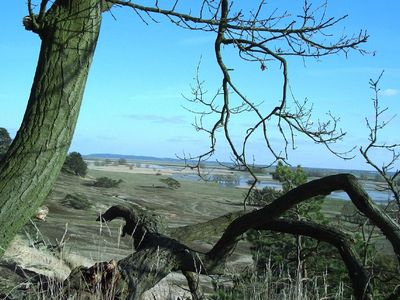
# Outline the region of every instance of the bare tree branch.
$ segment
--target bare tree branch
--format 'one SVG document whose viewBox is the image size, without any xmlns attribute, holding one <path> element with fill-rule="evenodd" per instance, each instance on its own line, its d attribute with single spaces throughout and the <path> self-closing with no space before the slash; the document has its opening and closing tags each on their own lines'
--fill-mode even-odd
<svg viewBox="0 0 400 300">
<path fill-rule="evenodd" d="M 128 233 L 133 237 L 135 246 L 138 252 L 122 260 L 118 264 L 122 279 L 128 282 L 129 292 L 133 299 L 155 284 L 173 270 L 210 274 L 218 271 L 232 251 L 234 245 L 243 233 L 250 229 L 269 230 L 311 237 L 320 241 L 328 242 L 337 248 L 348 270 L 356 299 L 371 299 L 372 291 L 369 285 L 369 275 L 362 266 L 346 235 L 339 231 L 320 224 L 307 221 L 299 221 L 280 219 L 275 219 L 289 208 L 318 194 L 324 194 L 339 189 L 343 189 L 349 193 L 354 201 L 363 212 L 379 223 L 383 219 L 375 216 L 377 207 L 373 207 L 364 193 L 350 175 L 343 174 L 328 177 L 323 180 L 317 180 L 299 187 L 279 198 L 265 208 L 246 214 L 239 212 L 220 217 L 202 224 L 198 224 L 175 229 L 171 233 L 176 237 L 180 236 L 185 240 L 199 239 L 214 233 L 221 232 L 227 227 L 222 237 L 208 254 L 197 252 L 182 244 L 176 240 L 154 231 L 154 222 L 145 219 L 131 210 L 121 206 L 112 207 L 100 217 L 104 221 L 120 217 L 124 218 L 126 222 L 123 233 Z M 395 241 L 397 237 L 392 238 L 390 231 L 383 231 L 387 237 Z M 232 223 L 231 219 L 239 215 Z M 385 226 L 377 226 L 386 230 Z"/>
<path fill-rule="evenodd" d="M 313 197 L 321 195 L 327 195 L 334 191 L 341 190 L 346 192 L 356 207 L 375 225 L 381 230 L 383 235 L 390 241 L 396 254 L 398 260 L 400 261 L 400 226 L 393 220 L 377 205 L 373 202 L 354 176 L 349 174 L 338 174 L 311 181 L 290 191 L 262 209 L 250 213 L 238 218 L 230 224 L 221 238 L 215 245 L 208 255 L 212 260 L 217 261 L 225 256 L 234 246 L 238 237 L 249 229 L 255 226 L 261 226 L 265 223 L 277 217 L 293 206 Z"/>
<path fill-rule="evenodd" d="M 132 1 L 110 0 L 108 2 L 116 5 L 129 7 L 142 17 L 155 22 L 155 16 L 164 16 L 175 25 L 191 30 L 198 30 L 215 33 L 214 51 L 217 63 L 221 71 L 221 85 L 219 91 L 208 100 L 204 91 L 204 82 L 199 79 L 199 67 L 197 70 L 196 85 L 192 90 L 192 97 L 187 97 L 193 104 L 200 105 L 204 109 L 186 108 L 197 115 L 194 124 L 196 130 L 205 132 L 210 138 L 209 151 L 184 158 L 191 168 L 199 168 L 200 162 L 211 158 L 215 153 L 218 141 L 217 134 L 221 130 L 225 140 L 232 154 L 233 161 L 240 168 L 245 168 L 251 175 L 255 186 L 257 179 L 248 160 L 253 157 L 247 150 L 251 139 L 259 132 L 263 135 L 266 149 L 272 154 L 273 160 L 286 159 L 289 144 L 295 148 L 298 133 L 307 137 L 317 144 L 325 145 L 330 152 L 342 158 L 350 158 L 347 152 L 341 153 L 333 149 L 332 145 L 344 137 L 345 133 L 338 128 L 339 119 L 328 113 L 328 121 L 311 122 L 312 106 L 308 107 L 307 102 L 301 103 L 294 99 L 294 111 L 291 111 L 288 97 L 289 77 L 287 56 L 297 56 L 301 58 L 318 58 L 338 53 L 346 54 L 351 50 L 366 54 L 367 52 L 359 47 L 368 40 L 368 34 L 362 31 L 352 36 L 343 35 L 336 37 L 329 32 L 348 16 L 336 18 L 326 16 L 326 3 L 314 8 L 308 1 L 304 1 L 303 11 L 294 18 L 289 12 L 278 13 L 276 9 L 268 12 L 269 8 L 263 0 L 254 5 L 254 9 L 245 10 L 233 1 L 226 0 L 216 1 L 200 1 L 197 13 L 190 10 L 185 12 L 180 1 L 175 1 L 171 8 L 170 2 L 154 1 L 152 6 L 145 6 L 137 4 Z M 238 87 L 230 75 L 233 71 L 232 67 L 225 64 L 221 46 L 237 49 L 238 58 L 259 64 L 261 71 L 267 71 L 276 61 L 282 71 L 281 99 L 265 99 L 261 101 L 248 98 Z M 249 128 L 239 144 L 232 139 L 232 128 L 236 120 L 234 116 L 244 112 L 248 113 L 253 123 Z M 271 140 L 275 119 L 283 145 L 274 145 Z M 264 101 L 270 104 L 276 103 L 271 110 L 265 109 Z M 206 118 L 214 118 L 212 124 L 205 122 Z M 189 164 L 193 159 L 196 164 Z"/>
<path fill-rule="evenodd" d="M 387 107 L 383 108 L 380 107 L 379 98 L 379 84 L 384 72 L 382 72 L 377 80 L 370 79 L 369 84 L 373 92 L 373 99 L 374 114 L 372 120 L 366 118 L 366 124 L 369 131 L 369 142 L 366 147 L 360 147 L 360 152 L 368 164 L 376 170 L 383 179 L 387 186 L 387 188 L 392 194 L 397 205 L 398 210 L 400 210 L 400 191 L 398 183 L 398 175 L 400 174 L 400 170 L 394 170 L 395 164 L 400 159 L 400 144 L 396 143 L 392 144 L 382 143 L 378 141 L 379 135 L 382 131 L 390 122 L 395 117 L 391 117 L 388 121 L 382 120 L 384 118 L 384 114 L 388 109 Z M 392 157 L 388 162 L 384 162 L 382 166 L 378 166 L 370 156 L 372 151 L 377 149 L 387 152 Z M 400 215 L 397 215 L 398 221 L 400 223 Z"/>
</svg>

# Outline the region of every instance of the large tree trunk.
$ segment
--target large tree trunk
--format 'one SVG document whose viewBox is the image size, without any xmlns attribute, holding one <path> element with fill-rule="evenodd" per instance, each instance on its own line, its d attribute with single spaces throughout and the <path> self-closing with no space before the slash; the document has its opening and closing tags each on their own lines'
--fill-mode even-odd
<svg viewBox="0 0 400 300">
<path fill-rule="evenodd" d="M 101 0 L 57 0 L 52 6 L 41 21 L 39 33 L 42 43 L 38 64 L 27 108 L 21 126 L 0 167 L 0 258 L 10 241 L 43 201 L 50 191 L 64 162 L 74 131 L 90 66 L 97 41 L 101 20 Z"/>
</svg>

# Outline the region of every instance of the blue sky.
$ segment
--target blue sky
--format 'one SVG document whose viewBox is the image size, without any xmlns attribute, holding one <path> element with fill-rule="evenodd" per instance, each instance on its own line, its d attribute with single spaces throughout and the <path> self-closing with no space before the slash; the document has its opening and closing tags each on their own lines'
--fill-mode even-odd
<svg viewBox="0 0 400 300">
<path fill-rule="evenodd" d="M 195 117 L 181 107 L 188 105 L 181 94 L 188 95 L 201 56 L 200 75 L 209 91 L 215 91 L 221 79 L 213 53 L 214 35 L 180 29 L 169 23 L 161 17 L 156 17 L 161 23 L 145 25 L 136 15 L 126 8 L 117 8 L 112 11 L 116 21 L 109 13 L 104 15 L 101 33 L 71 149 L 85 154 L 94 153 L 114 153 L 171 157 L 185 153 L 194 155 L 208 149 L 208 137 L 195 131 L 191 124 Z M 323 118 L 328 111 L 341 118 L 341 125 L 348 133 L 336 149 L 346 149 L 367 144 L 367 133 L 364 118 L 373 114 L 370 90 L 368 84 L 369 78 L 376 78 L 385 70 L 381 85 L 381 105 L 389 107 L 387 119 L 400 111 L 400 61 L 398 55 L 400 48 L 399 19 L 400 0 L 377 1 L 367 0 L 329 0 L 328 15 L 337 17 L 349 13 L 348 19 L 338 25 L 336 33 L 346 32 L 357 33 L 362 29 L 366 29 L 371 38 L 364 48 L 376 52 L 375 56 L 364 56 L 351 52 L 346 60 L 342 54 L 324 58 L 320 61 L 308 60 L 305 65 L 301 59 L 290 59 L 289 76 L 292 89 L 297 99 L 308 98 L 314 105 L 315 118 Z M 24 30 L 20 20 L 27 14 L 26 1 L 9 1 L 4 7 L 5 13 L 0 20 L 3 30 L 0 42 L 0 127 L 6 127 L 13 136 L 18 129 L 27 103 L 35 69 L 40 45 L 39 37 Z M 228 63 L 236 67 L 233 76 L 246 94 L 266 102 L 278 95 L 280 87 L 279 70 L 270 69 L 265 72 L 259 72 L 259 66 L 245 65 L 229 56 Z M 327 150 L 299 136 L 296 150 L 289 153 L 289 162 L 314 167 L 355 168 L 361 169 L 368 168 L 359 156 L 350 161 L 343 161 L 331 155 Z M 249 150 L 258 163 L 268 163 L 271 157 L 256 137 L 250 145 Z M 398 116 L 381 136 L 387 142 L 399 142 L 398 131 L 400 123 Z M 291 9 L 301 1 L 290 0 L 269 1 L 272 8 L 276 4 L 282 9 Z M 216 156 L 219 160 L 229 160 L 229 153 L 222 140 Z M 234 129 L 241 133 L 251 121 L 244 117 L 238 119 Z M 272 142 L 278 146 L 282 143 L 276 134 L 272 133 Z M 376 159 L 379 163 L 385 157 L 377 153 Z M 241 0 L 237 4 L 249 2 Z"/>
</svg>

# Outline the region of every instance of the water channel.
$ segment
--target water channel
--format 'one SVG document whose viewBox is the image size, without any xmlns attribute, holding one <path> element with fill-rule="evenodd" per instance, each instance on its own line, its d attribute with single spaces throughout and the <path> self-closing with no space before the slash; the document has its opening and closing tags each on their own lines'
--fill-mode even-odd
<svg viewBox="0 0 400 300">
<path fill-rule="evenodd" d="M 377 190 L 377 185 L 373 182 L 360 181 L 373 201 L 381 203 L 386 202 L 392 198 L 390 193 L 386 191 L 381 191 Z M 276 189 L 281 189 L 282 187 L 280 183 L 271 179 L 261 179 L 259 183 L 256 186 L 256 188 L 261 189 L 265 187 L 270 187 Z M 223 183 L 218 183 L 222 186 L 227 187 L 229 186 L 239 188 L 248 188 L 249 186 L 248 182 L 251 177 L 240 175 L 238 179 L 239 184 L 233 186 L 229 184 Z M 195 174 L 178 174 L 176 173 L 171 176 L 178 180 L 201 181 L 202 179 Z M 347 194 L 343 191 L 338 191 L 330 194 L 330 197 L 343 200 L 350 200 Z"/>
</svg>

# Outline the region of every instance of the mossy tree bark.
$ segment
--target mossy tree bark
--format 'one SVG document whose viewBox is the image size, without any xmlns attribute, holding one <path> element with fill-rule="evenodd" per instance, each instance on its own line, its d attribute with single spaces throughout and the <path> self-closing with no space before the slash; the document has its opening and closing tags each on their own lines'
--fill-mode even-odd
<svg viewBox="0 0 400 300">
<path fill-rule="evenodd" d="M 64 162 L 74 131 L 90 66 L 97 41 L 101 20 L 101 0 L 56 0 L 43 17 L 32 23 L 32 27 L 24 26 L 39 34 L 42 42 L 39 59 L 26 111 L 21 126 L 0 167 L 0 258 L 10 241 L 43 201 L 50 191 Z"/>
</svg>

